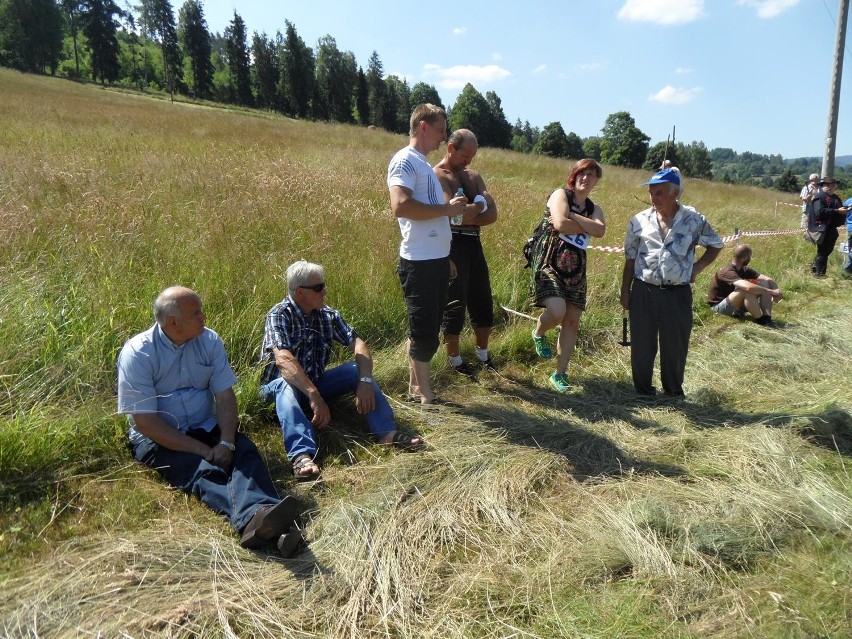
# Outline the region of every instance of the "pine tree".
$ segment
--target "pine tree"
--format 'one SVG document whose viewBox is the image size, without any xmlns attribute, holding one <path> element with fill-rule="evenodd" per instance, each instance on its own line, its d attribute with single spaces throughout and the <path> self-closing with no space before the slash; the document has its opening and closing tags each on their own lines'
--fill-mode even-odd
<svg viewBox="0 0 852 639">
<path fill-rule="evenodd" d="M 47 70 L 52 74 L 56 71 L 61 56 L 63 35 L 62 13 L 58 5 L 52 0 L 0 0 L 0 63 L 23 71 L 43 73 Z"/>
<path fill-rule="evenodd" d="M 283 101 L 285 112 L 289 115 L 301 118 L 307 118 L 312 117 L 312 99 L 314 94 L 315 76 L 315 61 L 312 49 L 308 47 L 298 34 L 294 25 L 290 21 L 285 21 L 286 33 L 280 55 L 282 59 L 279 65 L 282 78 L 279 93 Z"/>
<path fill-rule="evenodd" d="M 192 76 L 192 87 L 194 95 L 199 98 L 208 98 L 212 96 L 213 78 L 213 66 L 211 61 L 212 49 L 211 38 L 203 12 L 202 6 L 199 0 L 186 0 L 179 10 L 179 40 L 185 54 L 189 59 Z"/>
<path fill-rule="evenodd" d="M 354 91 L 357 78 L 357 72 L 354 55 L 350 52 L 342 52 L 338 49 L 335 39 L 329 34 L 319 39 L 317 44 L 316 65 L 316 78 L 318 91 L 320 98 L 320 105 L 315 104 L 315 115 L 322 119 L 343 122 L 352 122 Z"/>
<path fill-rule="evenodd" d="M 357 114 L 357 119 L 360 125 L 367 126 L 370 122 L 369 95 L 369 90 L 366 77 L 362 67 L 358 67 L 358 73 L 356 87 L 355 103 Z"/>
<path fill-rule="evenodd" d="M 406 81 L 395 75 L 390 75 L 385 79 L 386 90 L 386 94 L 393 97 L 393 127 L 391 130 L 397 133 L 408 133 L 409 128 L 410 116 L 412 109 L 410 97 L 410 91 Z M 390 112 L 387 117 L 390 119 Z"/>
<path fill-rule="evenodd" d="M 250 106 L 254 103 L 251 89 L 250 60 L 247 42 L 247 35 L 245 23 L 239 14 L 235 11 L 232 19 L 225 31 L 226 49 L 228 68 L 230 72 L 231 90 L 232 101 L 243 106 Z"/>
<path fill-rule="evenodd" d="M 72 40 L 75 66 L 75 77 L 80 77 L 80 70 L 78 46 L 78 18 L 82 4 L 81 0 L 61 0 L 61 6 L 66 19 Z"/>
<path fill-rule="evenodd" d="M 384 128 L 383 117 L 385 113 L 386 91 L 383 75 L 383 66 L 378 53 L 374 50 L 369 59 L 366 76 L 368 88 L 368 96 L 370 119 L 370 124 Z"/>
<path fill-rule="evenodd" d="M 484 142 L 480 141 L 480 144 L 499 148 L 509 148 L 512 136 L 511 131 L 511 126 L 508 122 L 503 111 L 501 100 L 494 91 L 487 91 L 485 97 L 489 110 L 489 114 L 487 132 Z"/>
<path fill-rule="evenodd" d="M 140 11 L 140 22 L 144 33 L 148 34 L 151 38 L 159 41 L 163 59 L 164 85 L 170 94 L 181 89 L 182 61 L 173 11 L 169 0 L 141 0 Z"/>
<path fill-rule="evenodd" d="M 123 13 L 112 0 L 85 0 L 81 14 L 82 30 L 88 41 L 91 54 L 92 79 L 111 83 L 117 80 L 119 75 L 119 46 L 116 33 L 117 27 L 115 16 Z"/>
<path fill-rule="evenodd" d="M 252 56 L 254 63 L 252 67 L 252 79 L 255 90 L 257 106 L 269 109 L 276 109 L 280 107 L 278 97 L 277 88 L 279 77 L 278 61 L 275 44 L 264 35 L 254 32 L 252 40 Z"/>
</svg>

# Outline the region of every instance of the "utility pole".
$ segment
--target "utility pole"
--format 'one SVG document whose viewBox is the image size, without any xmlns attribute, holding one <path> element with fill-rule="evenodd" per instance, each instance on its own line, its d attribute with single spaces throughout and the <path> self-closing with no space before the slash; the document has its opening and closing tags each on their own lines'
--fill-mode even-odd
<svg viewBox="0 0 852 639">
<path fill-rule="evenodd" d="M 830 92 L 830 106 L 827 125 L 826 141 L 822 167 L 822 176 L 833 177 L 835 165 L 836 141 L 842 72 L 845 43 L 846 26 L 849 7 L 849 0 L 839 0 L 839 4 L 834 61 Z"/>
</svg>

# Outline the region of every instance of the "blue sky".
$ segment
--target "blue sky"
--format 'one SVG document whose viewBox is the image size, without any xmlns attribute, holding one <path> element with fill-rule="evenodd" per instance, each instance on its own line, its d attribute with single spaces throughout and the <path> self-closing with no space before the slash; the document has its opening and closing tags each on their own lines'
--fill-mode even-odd
<svg viewBox="0 0 852 639">
<path fill-rule="evenodd" d="M 509 2 L 470 0 L 464 3 L 406 3 L 382 1 L 270 0 L 201 0 L 210 31 L 223 33 L 236 8 L 251 32 L 258 31 L 272 37 L 290 20 L 308 46 L 315 48 L 318 38 L 331 34 L 340 50 L 350 51 L 365 69 L 372 51 L 378 51 L 386 73 L 406 78 L 410 87 L 421 80 L 436 87 L 444 104 L 451 107 L 466 81 L 482 92 L 496 91 L 510 124 L 518 118 L 540 128 L 553 121 L 583 137 L 599 134 L 608 114 L 627 110 L 652 143 L 666 140 L 675 126 L 677 142 L 703 141 L 709 149 L 728 146 L 739 152 L 821 157 L 824 152 L 839 0 L 583 0 Z M 847 46 L 837 138 L 837 155 L 852 155 L 852 63 Z M 173 0 L 176 14 L 183 0 Z"/>
</svg>

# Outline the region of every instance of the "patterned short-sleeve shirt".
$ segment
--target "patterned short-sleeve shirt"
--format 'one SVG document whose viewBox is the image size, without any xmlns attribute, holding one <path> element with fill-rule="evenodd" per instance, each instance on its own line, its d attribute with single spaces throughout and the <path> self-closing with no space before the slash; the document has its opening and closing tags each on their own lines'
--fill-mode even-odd
<svg viewBox="0 0 852 639">
<path fill-rule="evenodd" d="M 722 248 L 724 244 L 704 216 L 691 207 L 680 205 L 667 235 L 663 238 L 655 210 L 651 207 L 635 215 L 628 223 L 624 246 L 625 258 L 634 261 L 634 277 L 653 285 L 676 285 L 689 283 L 692 275 L 696 246 Z"/>
<path fill-rule="evenodd" d="M 337 342 L 345 346 L 350 346 L 357 336 L 355 332 L 342 318 L 339 312 L 329 307 L 325 306 L 307 316 L 289 295 L 269 311 L 266 317 L 264 336 L 260 356 L 260 362 L 265 365 L 260 384 L 265 384 L 277 378 L 279 373 L 274 360 L 273 348 L 287 350 L 292 353 L 310 379 L 315 382 L 323 373 L 331 357 L 333 342 Z"/>
</svg>

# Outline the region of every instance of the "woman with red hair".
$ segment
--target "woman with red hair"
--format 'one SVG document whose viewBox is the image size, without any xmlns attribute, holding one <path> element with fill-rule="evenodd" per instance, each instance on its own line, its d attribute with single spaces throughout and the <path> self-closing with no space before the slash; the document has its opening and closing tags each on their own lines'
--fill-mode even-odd
<svg viewBox="0 0 852 639">
<path fill-rule="evenodd" d="M 540 357 L 548 358 L 554 355 L 545 332 L 560 325 L 557 347 L 556 371 L 549 377 L 550 386 L 561 392 L 567 392 L 570 387 L 566 370 L 576 342 L 580 319 L 586 304 L 586 253 L 589 237 L 603 238 L 607 226 L 601 209 L 588 196 L 602 176 L 602 167 L 593 159 L 582 159 L 575 164 L 567 181 L 567 186 L 555 190 L 548 199 L 545 211 L 544 233 L 533 252 L 530 297 L 532 305 L 545 308 L 532 333 L 535 350 Z"/>
</svg>

